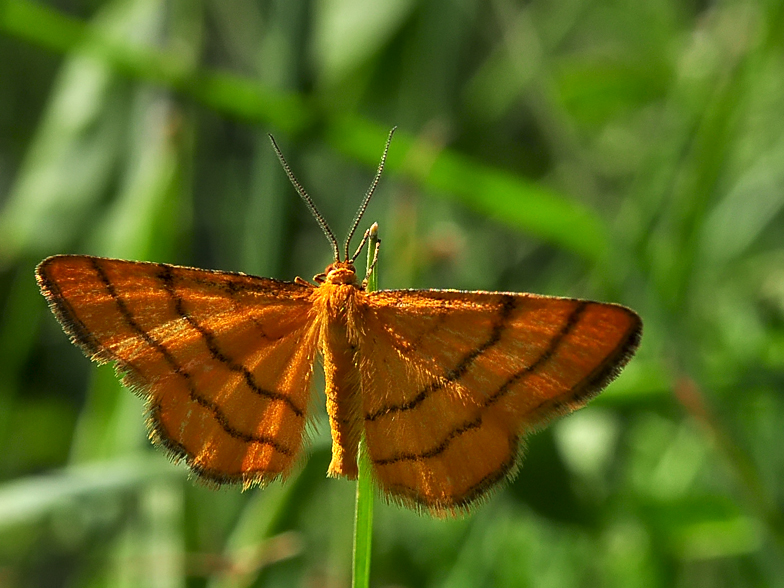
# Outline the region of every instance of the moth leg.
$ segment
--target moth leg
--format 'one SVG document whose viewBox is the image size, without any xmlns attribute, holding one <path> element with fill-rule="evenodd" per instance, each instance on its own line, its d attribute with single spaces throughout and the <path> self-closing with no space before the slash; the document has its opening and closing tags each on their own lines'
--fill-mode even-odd
<svg viewBox="0 0 784 588">
<path fill-rule="evenodd" d="M 364 234 L 353 256 L 348 260 L 351 264 L 356 260 L 369 238 L 370 234 L 370 229 L 367 229 Z"/>
<path fill-rule="evenodd" d="M 372 263 L 367 267 L 366 275 L 362 282 L 362 289 L 364 290 L 367 286 L 370 276 L 373 271 L 374 270 L 378 260 L 381 240 L 379 239 L 375 243 L 375 248 Z"/>
<path fill-rule="evenodd" d="M 298 284 L 309 287 L 317 287 L 316 285 L 298 276 L 296 276 L 294 282 Z"/>
</svg>

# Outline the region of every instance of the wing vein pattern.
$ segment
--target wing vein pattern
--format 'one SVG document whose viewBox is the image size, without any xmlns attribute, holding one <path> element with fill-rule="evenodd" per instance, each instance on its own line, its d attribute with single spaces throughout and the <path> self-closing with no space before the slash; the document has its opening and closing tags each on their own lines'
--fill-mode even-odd
<svg viewBox="0 0 784 588">
<path fill-rule="evenodd" d="M 301 285 L 227 272 L 214 272 L 161 264 L 130 262 L 84 256 L 55 256 L 44 261 L 37 270 L 38 280 L 53 309 L 73 340 L 98 362 L 114 361 L 125 376 L 124 381 L 146 400 L 151 437 L 209 481 L 261 484 L 289 473 L 301 448 L 316 343 L 310 312 L 310 289 Z"/>
<path fill-rule="evenodd" d="M 555 417 L 579 408 L 614 378 L 636 348 L 641 330 L 639 316 L 622 306 L 571 299 L 506 293 L 443 291 L 382 291 L 369 294 L 361 350 L 365 434 L 378 483 L 404 504 L 441 514 L 465 509 L 497 483 L 516 474 L 524 437 Z"/>
</svg>

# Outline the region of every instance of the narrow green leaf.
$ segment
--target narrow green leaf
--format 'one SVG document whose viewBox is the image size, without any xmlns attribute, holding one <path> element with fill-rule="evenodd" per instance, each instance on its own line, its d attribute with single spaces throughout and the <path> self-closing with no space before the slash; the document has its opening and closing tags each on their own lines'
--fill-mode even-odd
<svg viewBox="0 0 784 588">
<path fill-rule="evenodd" d="M 358 470 L 356 497 L 352 575 L 352 588 L 367 588 L 369 584 L 372 532 L 374 492 L 372 478 L 370 461 L 364 438 L 359 443 Z M 378 243 L 378 225 L 374 223 L 370 231 L 370 237 L 368 243 L 367 267 L 370 268 L 374 258 L 374 254 Z M 378 285 L 377 280 L 377 266 L 368 275 L 367 291 L 375 291 Z"/>
</svg>

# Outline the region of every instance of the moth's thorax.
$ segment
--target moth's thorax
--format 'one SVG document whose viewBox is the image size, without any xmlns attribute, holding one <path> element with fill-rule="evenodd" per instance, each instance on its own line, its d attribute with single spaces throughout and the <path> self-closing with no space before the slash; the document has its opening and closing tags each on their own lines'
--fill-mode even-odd
<svg viewBox="0 0 784 588">
<path fill-rule="evenodd" d="M 313 311 L 322 327 L 321 345 L 327 344 L 327 339 L 331 339 L 334 344 L 340 341 L 350 344 L 356 343 L 357 337 L 357 328 L 360 322 L 361 304 L 360 299 L 364 297 L 364 292 L 357 283 L 356 275 L 349 265 L 341 262 L 341 267 L 330 266 L 326 272 L 326 279 L 313 292 L 312 298 L 313 304 Z"/>
<path fill-rule="evenodd" d="M 333 329 L 337 328 L 345 333 L 347 329 L 352 332 L 347 333 L 349 339 L 355 338 L 353 331 L 357 327 L 358 315 L 358 297 L 363 294 L 356 284 L 334 284 L 327 282 L 319 287 L 317 292 L 319 300 L 315 306 L 320 306 L 324 322 Z"/>
<path fill-rule="evenodd" d="M 320 308 L 319 312 L 325 321 L 333 325 L 340 324 L 345 327 L 347 322 L 352 322 L 355 318 L 355 297 L 361 290 L 358 282 L 354 265 L 349 262 L 336 261 L 327 267 L 323 275 L 323 280 L 315 292 L 315 306 Z"/>
<path fill-rule="evenodd" d="M 348 262 L 338 262 L 331 263 L 326 269 L 324 283 L 329 284 L 342 284 L 358 286 L 358 282 L 356 274 L 356 270 L 353 264 Z"/>
</svg>

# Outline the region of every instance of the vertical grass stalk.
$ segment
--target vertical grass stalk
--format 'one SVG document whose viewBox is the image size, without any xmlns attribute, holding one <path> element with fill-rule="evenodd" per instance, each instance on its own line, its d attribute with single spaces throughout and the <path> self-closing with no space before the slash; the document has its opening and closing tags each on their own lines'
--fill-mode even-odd
<svg viewBox="0 0 784 588">
<path fill-rule="evenodd" d="M 372 531 L 374 491 L 372 480 L 370 460 L 367 451 L 364 436 L 359 442 L 358 463 L 358 472 L 356 492 L 354 534 L 353 545 L 352 588 L 367 588 L 369 583 Z M 371 228 L 368 246 L 367 268 L 371 266 L 378 242 L 378 226 L 375 222 Z M 368 275 L 367 291 L 375 291 L 377 287 L 377 266 Z"/>
</svg>

